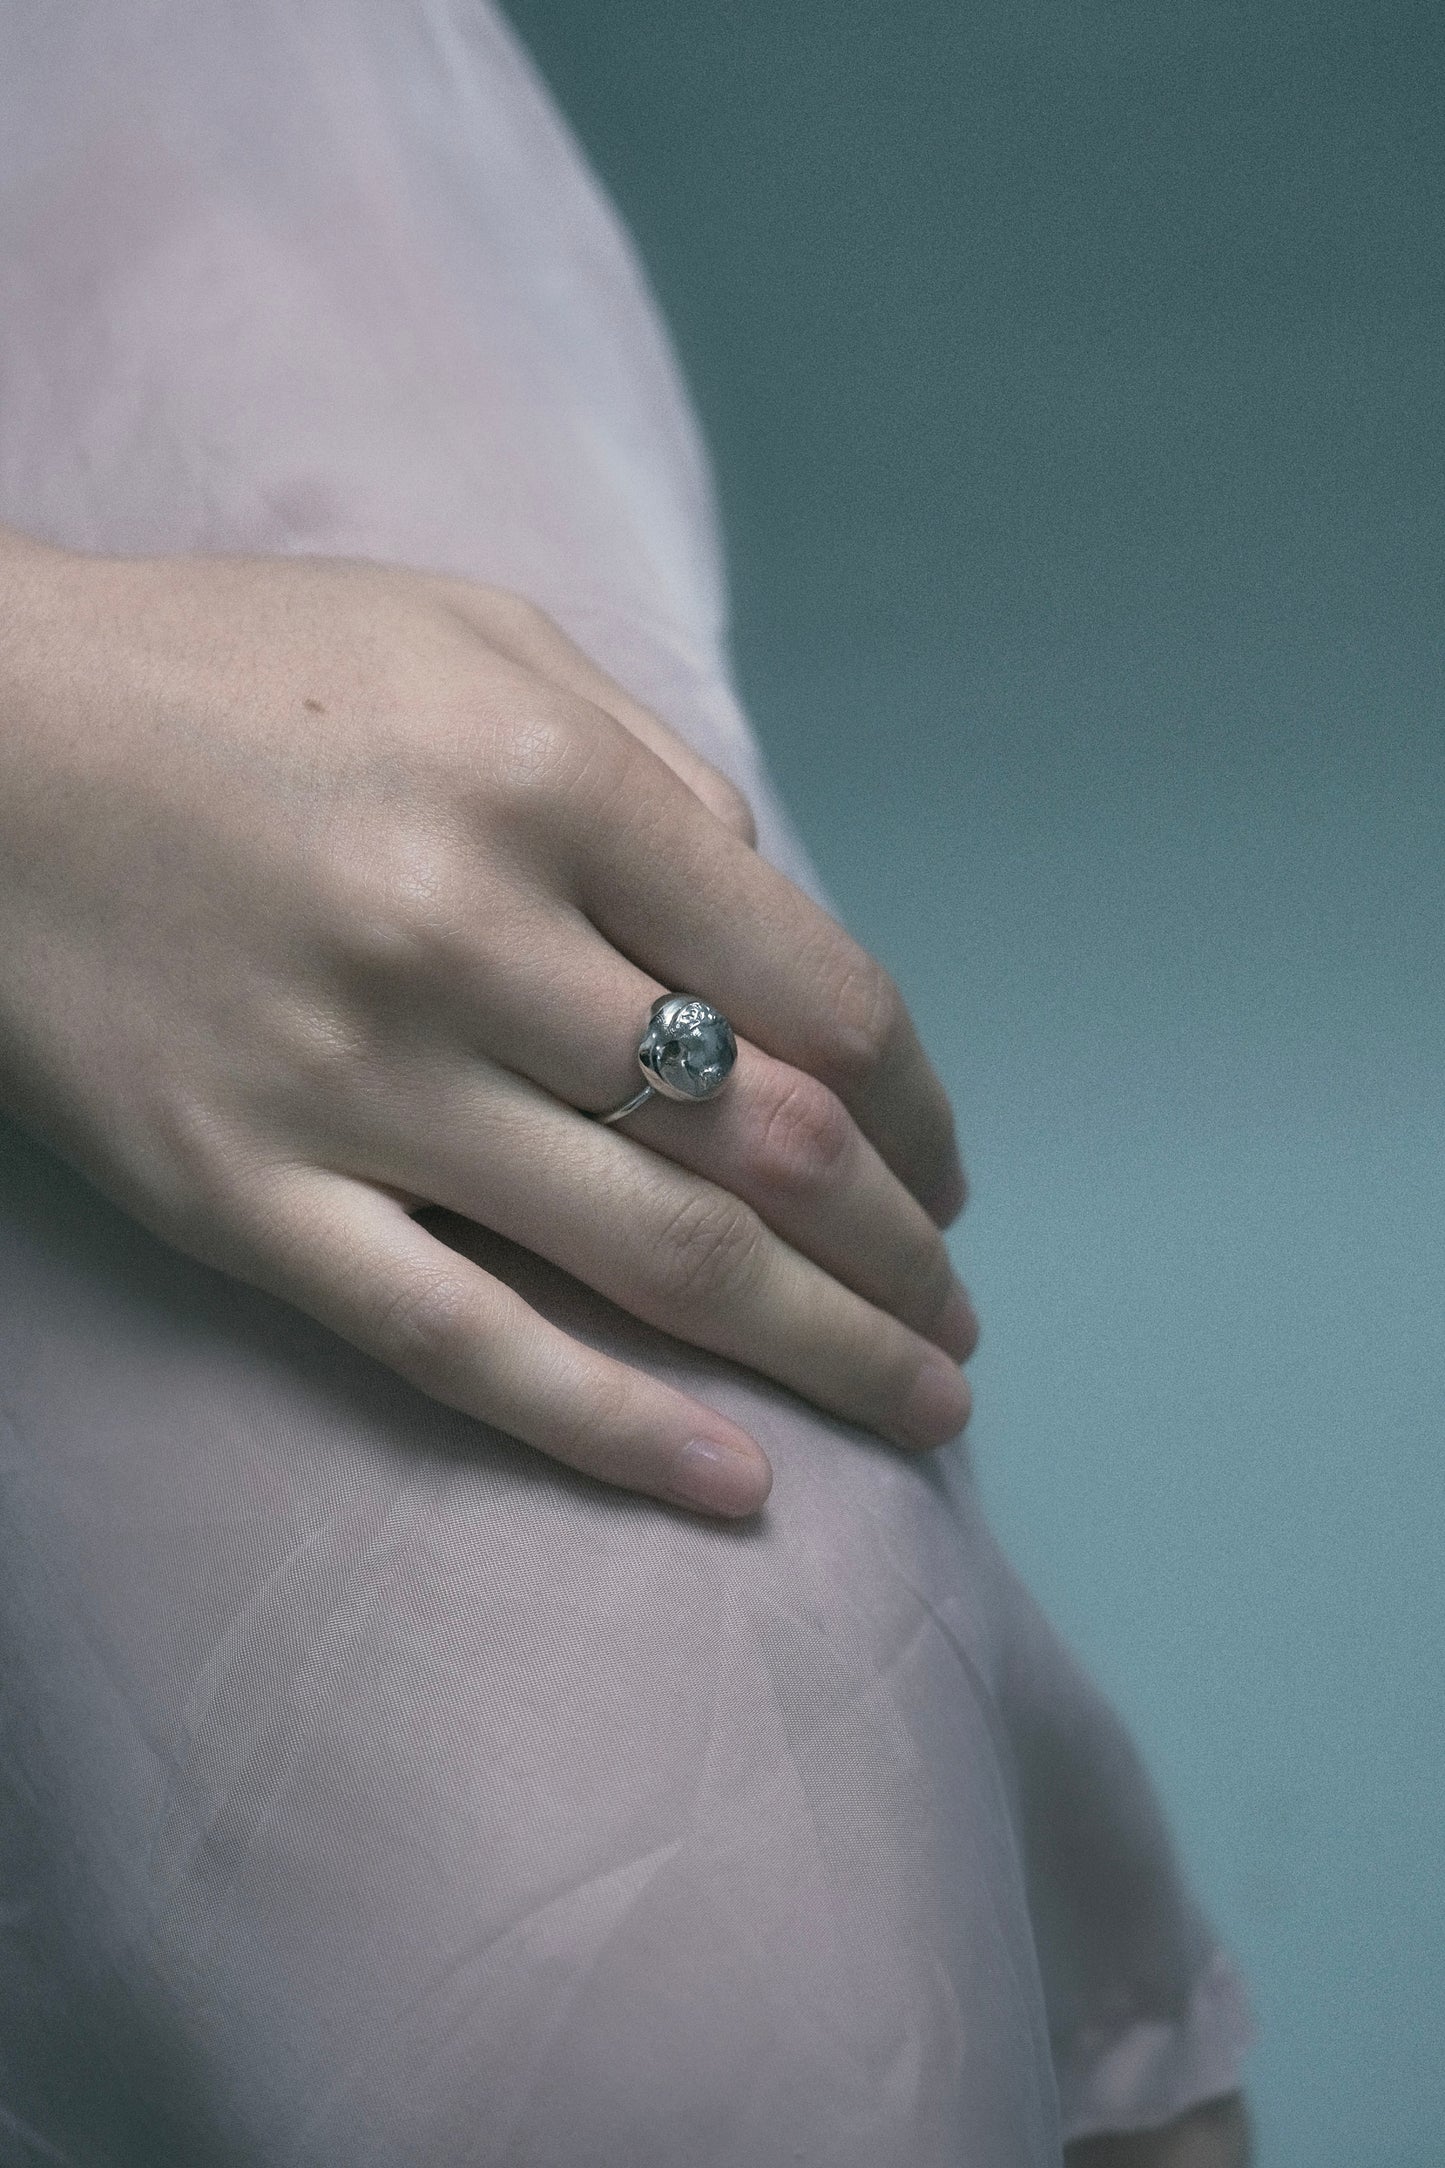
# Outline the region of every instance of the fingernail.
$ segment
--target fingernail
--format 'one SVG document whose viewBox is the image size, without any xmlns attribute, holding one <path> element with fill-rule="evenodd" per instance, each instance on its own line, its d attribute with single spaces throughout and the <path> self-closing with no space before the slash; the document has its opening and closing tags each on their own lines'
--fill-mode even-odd
<svg viewBox="0 0 1445 2168">
<path fill-rule="evenodd" d="M 956 1281 L 932 1337 L 958 1363 L 972 1355 L 979 1339 L 979 1323 L 966 1289 Z"/>
<path fill-rule="evenodd" d="M 962 1374 L 952 1363 L 933 1357 L 924 1362 L 906 1402 L 898 1426 L 902 1441 L 922 1447 L 938 1446 L 959 1434 L 971 1413 L 971 1392 Z"/>
<path fill-rule="evenodd" d="M 736 1517 L 752 1514 L 761 1507 L 771 1488 L 772 1474 L 759 1450 L 699 1437 L 687 1442 L 673 1464 L 668 1483 L 669 1494 L 679 1502 Z"/>
</svg>

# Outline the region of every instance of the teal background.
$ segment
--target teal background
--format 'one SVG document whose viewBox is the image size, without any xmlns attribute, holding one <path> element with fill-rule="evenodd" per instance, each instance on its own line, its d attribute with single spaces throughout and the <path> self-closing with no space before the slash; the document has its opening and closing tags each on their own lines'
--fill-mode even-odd
<svg viewBox="0 0 1445 2168">
<path fill-rule="evenodd" d="M 1251 1974 L 1262 2038 L 1251 2068 L 1263 2168 L 1435 2168 L 1445 2160 L 1445 1629 L 1441 1415 L 1445 1362 L 1445 673 L 1442 669 L 1445 10 L 1430 4 L 1089 0 L 727 0 L 514 0 L 511 10 L 633 227 L 672 325 L 713 446 L 729 530 L 741 682 L 783 788 L 846 920 L 899 977 L 956 1103 L 976 1194 L 952 1239 L 985 1318 L 972 1439 L 995 1521 L 1035 1588 L 1138 1730 L 1219 1925 Z"/>
</svg>

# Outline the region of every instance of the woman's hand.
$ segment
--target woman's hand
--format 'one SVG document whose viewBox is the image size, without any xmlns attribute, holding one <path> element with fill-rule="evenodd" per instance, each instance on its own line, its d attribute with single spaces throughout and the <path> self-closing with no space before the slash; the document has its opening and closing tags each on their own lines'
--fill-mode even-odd
<svg viewBox="0 0 1445 2168">
<path fill-rule="evenodd" d="M 755 854 L 746 801 L 523 601 L 463 580 L 337 559 L 105 559 L 52 550 L 11 535 L 0 545 L 0 1103 L 151 1229 L 180 1250 L 292 1301 L 435 1396 L 607 1481 L 731 1514 L 755 1510 L 771 1483 L 760 1448 L 710 1408 L 574 1340 L 410 1216 L 422 1203 L 444 1206 L 526 1246 L 672 1335 L 749 1364 L 837 1414 L 915 1447 L 955 1435 L 969 1408 L 959 1369 L 977 1333 L 938 1232 L 963 1202 L 949 1107 L 889 977 L 835 922 Z M 716 1002 L 739 1034 L 734 1078 L 717 1100 L 688 1107 L 654 1099 L 618 1130 L 582 1118 L 636 1089 L 635 1041 L 654 995 L 680 988 Z"/>
</svg>

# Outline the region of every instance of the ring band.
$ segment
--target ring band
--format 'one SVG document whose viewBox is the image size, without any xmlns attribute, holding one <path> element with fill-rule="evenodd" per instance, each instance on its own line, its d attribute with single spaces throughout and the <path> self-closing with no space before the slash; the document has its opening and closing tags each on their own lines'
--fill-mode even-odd
<svg viewBox="0 0 1445 2168">
<path fill-rule="evenodd" d="M 635 1095 L 613 1110 L 592 1115 L 593 1120 L 605 1125 L 614 1124 L 640 1107 L 655 1096 L 653 1088 L 650 1084 L 645 1086 Z"/>
<path fill-rule="evenodd" d="M 724 1086 L 736 1061 L 736 1040 L 728 1020 L 706 1001 L 684 993 L 663 994 L 654 1000 L 636 1053 L 643 1080 L 643 1088 L 618 1106 L 590 1117 L 604 1125 L 618 1122 L 655 1096 L 693 1103 L 714 1096 Z"/>
</svg>

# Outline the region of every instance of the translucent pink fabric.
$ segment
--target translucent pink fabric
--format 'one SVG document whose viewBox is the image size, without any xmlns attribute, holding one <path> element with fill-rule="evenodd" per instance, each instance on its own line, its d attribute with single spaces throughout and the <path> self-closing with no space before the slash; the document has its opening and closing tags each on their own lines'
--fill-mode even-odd
<svg viewBox="0 0 1445 2168">
<path fill-rule="evenodd" d="M 757 1526 L 716 1526 L 592 1484 L 425 1398 L 296 1313 L 166 1250 L 18 1129 L 0 1127 L 0 2162 L 96 2168 L 388 2168 L 505 2163 L 537 2168 L 1049 2168 L 1065 2135 L 1155 2123 L 1236 2084 L 1246 2025 L 1239 1986 L 1188 1896 L 1132 1746 L 1022 1590 L 982 1524 L 963 1449 L 912 1462 L 743 1371 L 642 1328 L 563 1276 L 452 1218 L 433 1223 L 581 1335 L 699 1393 L 757 1432 L 778 1476 Z M 0 519 L 94 549 L 347 552 L 466 572 L 527 592 L 753 795 L 766 854 L 819 893 L 727 683 L 713 514 L 697 433 L 631 249 L 508 29 L 479 0 L 0 0 Z"/>
</svg>

